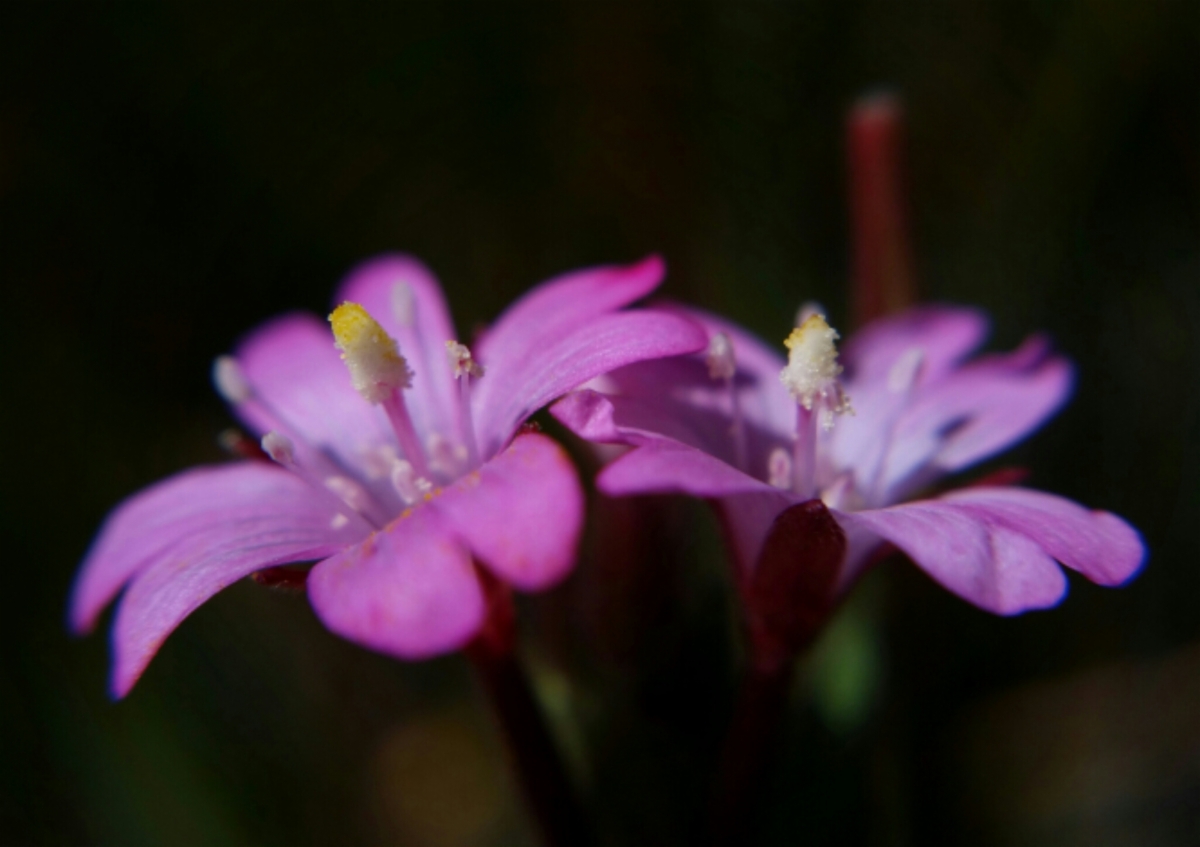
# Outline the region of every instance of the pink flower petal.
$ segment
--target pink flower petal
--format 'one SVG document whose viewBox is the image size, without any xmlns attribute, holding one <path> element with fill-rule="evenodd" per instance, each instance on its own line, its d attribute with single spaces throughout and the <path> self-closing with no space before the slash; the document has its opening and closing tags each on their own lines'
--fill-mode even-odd
<svg viewBox="0 0 1200 847">
<path fill-rule="evenodd" d="M 785 506 L 789 501 L 782 492 L 702 451 L 669 439 L 661 439 L 636 448 L 613 461 L 596 478 L 598 489 L 615 496 L 642 493 L 680 492 L 702 497 L 719 497 L 732 494 L 763 493 L 780 495 Z"/>
<path fill-rule="evenodd" d="M 110 514 L 81 567 L 70 601 L 70 623 L 75 632 L 90 632 L 102 610 L 131 578 L 168 556 L 180 545 L 204 548 L 254 539 L 293 526 L 296 521 L 305 522 L 300 549 L 306 549 L 314 536 L 323 544 L 344 545 L 364 536 L 369 528 L 356 514 L 339 506 L 327 493 L 316 491 L 297 477 L 271 464 L 247 463 L 192 469 L 163 481 L 127 499 Z M 336 531 L 329 526 L 338 513 L 346 514 L 345 525 Z"/>
<path fill-rule="evenodd" d="M 445 346 L 446 340 L 459 340 L 437 279 L 425 265 L 415 258 L 400 254 L 389 254 L 366 261 L 350 272 L 339 287 L 334 305 L 349 301 L 359 303 L 395 338 L 415 375 L 412 386 L 407 392 L 409 409 L 417 429 L 424 437 L 435 431 L 447 437 L 457 437 L 459 416 L 453 377 Z"/>
<path fill-rule="evenodd" d="M 115 697 L 123 697 L 135 683 L 166 637 L 196 608 L 229 584 L 263 567 L 322 558 L 361 538 L 364 527 L 360 519 L 344 516 L 331 496 L 315 491 L 284 472 L 276 471 L 278 477 L 295 480 L 302 488 L 284 484 L 262 485 L 261 479 L 225 491 L 231 499 L 220 503 L 209 500 L 204 514 L 179 515 L 170 524 L 147 526 L 147 540 L 119 548 L 128 561 L 141 561 L 119 605 L 113 631 L 114 664 L 110 686 Z"/>
<path fill-rule="evenodd" d="M 379 532 L 371 534 L 365 541 L 314 566 L 307 583 L 311 605 L 325 626 L 338 635 L 379 652 L 405 659 L 426 658 L 461 648 L 478 630 L 486 613 L 482 589 L 468 550 L 439 511 L 423 505 L 409 510 Z"/>
<path fill-rule="evenodd" d="M 518 369 L 556 339 L 578 329 L 597 316 L 619 309 L 639 299 L 658 287 L 666 269 L 660 257 L 652 255 L 637 263 L 626 266 L 604 266 L 579 270 L 561 275 L 537 286 L 518 299 L 501 314 L 479 341 L 475 355 L 486 367 L 505 371 Z"/>
<path fill-rule="evenodd" d="M 1050 357 L 1031 366 L 1031 351 L 1044 350 L 1044 343 L 1036 338 L 1009 354 L 987 357 L 965 365 L 927 389 L 921 390 L 897 420 L 880 488 L 890 500 L 900 495 L 889 491 L 894 486 L 905 484 L 911 474 L 929 464 L 947 473 L 965 468 L 1007 447 L 1031 433 L 1060 408 L 1070 394 L 1073 372 L 1070 364 L 1060 357 Z"/>
<path fill-rule="evenodd" d="M 572 568 L 583 520 L 584 495 L 573 465 L 561 446 L 541 434 L 519 435 L 506 450 L 487 463 L 480 470 L 449 487 L 428 506 L 440 512 L 459 537 L 470 547 L 477 560 L 506 582 L 518 588 L 531 591 L 544 589 L 560 581 Z"/>
<path fill-rule="evenodd" d="M 965 509 L 982 518 L 1028 536 L 1054 558 L 1098 584 L 1109 586 L 1121 585 L 1133 578 L 1144 563 L 1146 552 L 1144 544 L 1138 532 L 1118 516 L 1104 511 L 1094 511 L 1059 496 L 1027 489 L 1006 487 L 961 489 L 944 496 L 943 501 Z"/>
<path fill-rule="evenodd" d="M 841 360 L 848 372 L 847 382 L 886 382 L 893 366 L 910 350 L 919 349 L 922 354 L 921 383 L 934 382 L 952 368 L 955 363 L 981 343 L 988 330 L 987 318 L 980 312 L 969 308 L 938 305 L 927 305 L 914 308 L 894 316 L 871 322 L 846 339 L 841 349 Z"/>
<path fill-rule="evenodd" d="M 1053 558 L 1032 538 L 970 509 L 942 501 L 921 501 L 878 510 L 837 514 L 838 521 L 846 530 L 851 545 L 870 543 L 870 535 L 891 541 L 941 585 L 966 600 L 992 613 L 1007 615 L 1056 605 L 1066 594 L 1067 580 Z M 847 561 L 861 560 L 861 551 L 849 550 Z"/>
<path fill-rule="evenodd" d="M 481 452 L 486 456 L 494 455 L 523 420 L 542 406 L 596 376 L 636 361 L 693 352 L 704 347 L 707 342 L 703 329 L 682 316 L 645 310 L 610 314 L 597 317 L 570 333 L 531 353 L 521 366 L 504 370 L 497 367 L 482 377 L 472 398 Z"/>
</svg>

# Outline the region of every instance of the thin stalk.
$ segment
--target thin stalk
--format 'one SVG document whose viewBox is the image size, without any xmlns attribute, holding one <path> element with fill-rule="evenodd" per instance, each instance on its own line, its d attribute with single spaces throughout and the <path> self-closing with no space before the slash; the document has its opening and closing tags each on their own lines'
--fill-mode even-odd
<svg viewBox="0 0 1200 847">
<path fill-rule="evenodd" d="M 528 676 L 514 650 L 514 632 L 512 602 L 506 588 L 493 584 L 488 586 L 492 608 L 486 627 L 465 650 L 488 697 L 505 739 L 528 809 L 533 816 L 546 847 L 587 847 L 593 843 L 589 824 L 573 788 L 573 781 L 546 722 L 544 714 L 533 692 Z"/>
</svg>

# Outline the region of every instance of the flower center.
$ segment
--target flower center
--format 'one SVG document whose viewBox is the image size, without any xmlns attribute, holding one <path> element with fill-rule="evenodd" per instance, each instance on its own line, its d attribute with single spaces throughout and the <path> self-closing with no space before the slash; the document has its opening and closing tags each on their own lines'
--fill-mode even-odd
<svg viewBox="0 0 1200 847">
<path fill-rule="evenodd" d="M 840 337 L 819 312 L 812 311 L 784 342 L 789 352 L 788 362 L 780 374 L 780 380 L 797 403 L 797 422 L 792 454 L 791 489 L 802 498 L 816 497 L 817 445 L 820 434 L 831 429 L 837 415 L 853 414 L 849 399 L 844 393 L 838 378 L 843 369 L 838 362 L 835 341 Z M 770 482 L 778 487 L 783 478 L 783 462 L 773 457 L 769 472 Z"/>
</svg>

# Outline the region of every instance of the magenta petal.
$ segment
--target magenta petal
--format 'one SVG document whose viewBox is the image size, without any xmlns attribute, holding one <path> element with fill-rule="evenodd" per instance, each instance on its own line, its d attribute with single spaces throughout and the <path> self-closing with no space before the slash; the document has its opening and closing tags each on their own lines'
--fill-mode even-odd
<svg viewBox="0 0 1200 847">
<path fill-rule="evenodd" d="M 909 350 L 918 349 L 922 352 L 921 383 L 933 382 L 952 368 L 955 363 L 981 343 L 988 330 L 987 319 L 982 313 L 969 308 L 929 305 L 910 309 L 897 315 L 871 322 L 848 338 L 841 349 L 841 360 L 849 373 L 849 381 L 860 382 L 886 381 L 892 368 Z"/>
<path fill-rule="evenodd" d="M 943 501 L 966 509 L 984 519 L 1030 537 L 1054 558 L 1099 584 L 1109 586 L 1121 585 L 1136 575 L 1146 558 L 1145 546 L 1138 532 L 1121 518 L 1108 512 L 1090 510 L 1062 497 L 1021 488 L 972 488 L 953 492 L 943 497 Z"/>
<path fill-rule="evenodd" d="M 315 522 L 305 529 L 303 545 L 309 543 L 309 532 L 317 532 L 323 544 L 344 545 L 364 536 L 369 528 L 348 509 L 345 526 L 335 531 L 327 527 L 338 512 L 337 503 L 327 494 L 313 489 L 297 477 L 271 464 L 244 463 L 195 469 L 173 476 L 127 499 L 110 514 L 81 567 L 70 601 L 70 623 L 77 632 L 90 631 L 102 610 L 131 578 L 158 562 L 182 545 L 217 547 L 228 542 L 236 543 L 291 526 L 294 514 Z"/>
<path fill-rule="evenodd" d="M 1063 405 L 1070 393 L 1073 373 L 1070 364 L 1060 357 L 1050 357 L 1030 367 L 1030 351 L 1045 350 L 1041 339 L 1035 339 L 1009 354 L 991 356 L 966 365 L 919 394 L 897 420 L 882 483 L 884 491 L 906 480 L 914 471 L 929 463 L 946 472 L 957 471 L 996 453 L 1031 433 Z"/>
<path fill-rule="evenodd" d="M 598 476 L 596 482 L 598 488 L 610 495 L 663 492 L 680 492 L 702 497 L 718 497 L 727 495 L 753 493 L 783 493 L 696 448 L 667 439 L 662 439 L 632 450 L 609 464 Z"/>
<path fill-rule="evenodd" d="M 966 600 L 988 611 L 1006 615 L 1056 605 L 1067 591 L 1066 578 L 1054 560 L 1034 539 L 962 506 L 942 501 L 921 501 L 889 508 L 853 513 L 838 513 L 838 520 L 846 530 L 852 546 L 872 535 L 892 542 L 941 585 Z M 862 557 L 852 549 L 847 555 L 848 562 Z"/>
<path fill-rule="evenodd" d="M 263 567 L 322 558 L 361 538 L 362 522 L 340 514 L 332 498 L 304 486 L 302 490 L 278 486 L 271 490 L 261 488 L 259 500 L 245 497 L 253 486 L 227 493 L 241 498 L 239 502 L 210 503 L 207 513 L 151 530 L 151 536 L 159 545 L 138 570 L 120 602 L 113 630 L 114 663 L 111 684 L 114 696 L 122 697 L 130 690 L 166 637 L 195 609 L 227 585 Z"/>
<path fill-rule="evenodd" d="M 537 286 L 518 299 L 501 314 L 479 341 L 475 356 L 489 368 L 508 370 L 521 366 L 551 340 L 576 330 L 595 317 L 621 308 L 648 294 L 660 284 L 666 268 L 660 257 L 652 255 L 637 263 L 627 266 L 604 266 L 579 270 L 561 275 Z"/>
<path fill-rule="evenodd" d="M 459 537 L 470 547 L 477 560 L 506 582 L 524 590 L 541 590 L 561 580 L 573 566 L 583 519 L 584 495 L 573 465 L 564 450 L 552 440 L 540 434 L 519 435 L 509 447 L 478 470 L 450 487 L 429 505 L 442 513 Z"/>
<path fill-rule="evenodd" d="M 334 454 L 343 467 L 363 471 L 365 450 L 385 444 L 394 444 L 395 439 L 383 413 L 365 401 L 352 387 L 349 374 L 335 347 L 329 324 L 309 314 L 293 314 L 271 321 L 251 333 L 237 348 L 236 357 L 259 399 L 240 404 L 235 410 L 259 434 L 282 423 L 286 434 L 295 439 L 298 458 L 311 466 L 319 459 L 321 450 Z"/>
<path fill-rule="evenodd" d="M 702 348 L 708 343 L 703 329 L 689 319 L 676 315 L 645 310 L 604 315 L 591 320 L 570 334 L 532 352 L 527 360 L 508 369 L 489 370 L 479 382 L 473 401 L 481 450 L 485 456 L 494 454 L 523 420 L 542 406 L 596 376 L 636 361 L 693 352 Z"/>
<path fill-rule="evenodd" d="M 459 340 L 437 279 L 425 265 L 415 258 L 401 254 L 389 254 L 363 262 L 348 274 L 338 289 L 334 305 L 349 301 L 360 304 L 395 338 L 415 375 L 412 386 L 407 392 L 410 413 L 419 432 L 426 436 L 433 431 L 451 438 L 457 434 L 458 408 L 455 395 L 455 385 L 445 346 L 446 340 Z M 400 312 L 397 307 L 409 309 L 408 315 Z"/>
<path fill-rule="evenodd" d="M 468 551 L 438 510 L 418 505 L 357 545 L 314 566 L 306 583 L 311 604 L 325 626 L 340 636 L 382 653 L 406 659 L 422 659 L 461 648 L 478 630 L 485 616 L 484 597 Z"/>
</svg>

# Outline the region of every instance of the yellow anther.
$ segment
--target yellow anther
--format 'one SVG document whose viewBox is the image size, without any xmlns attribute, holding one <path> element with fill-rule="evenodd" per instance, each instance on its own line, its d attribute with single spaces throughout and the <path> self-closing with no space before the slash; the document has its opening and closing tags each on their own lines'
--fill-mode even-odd
<svg viewBox="0 0 1200 847">
<path fill-rule="evenodd" d="M 349 301 L 337 307 L 329 317 L 335 338 L 335 344 L 348 368 L 354 387 L 364 398 L 373 403 L 383 402 L 397 389 L 409 388 L 413 375 L 399 349 L 397 343 L 361 305 Z"/>
</svg>

